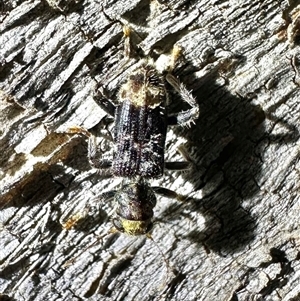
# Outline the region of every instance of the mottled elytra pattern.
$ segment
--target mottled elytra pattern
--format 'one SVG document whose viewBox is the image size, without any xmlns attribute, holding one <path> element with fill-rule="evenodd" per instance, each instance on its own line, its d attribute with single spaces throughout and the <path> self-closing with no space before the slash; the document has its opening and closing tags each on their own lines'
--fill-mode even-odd
<svg viewBox="0 0 300 301">
<path fill-rule="evenodd" d="M 102 154 L 98 152 L 94 137 L 91 137 L 89 145 L 89 158 L 91 163 L 95 168 L 107 170 L 109 175 L 124 178 L 119 190 L 110 192 L 110 198 L 117 202 L 116 215 L 113 221 L 117 230 L 132 235 L 140 235 L 148 233 L 152 227 L 153 209 L 156 204 L 156 198 L 155 193 L 172 198 L 180 198 L 175 192 L 165 189 L 150 186 L 149 179 L 163 177 L 164 167 L 173 170 L 180 170 L 189 168 L 191 164 L 189 157 L 185 151 L 181 151 L 186 161 L 182 162 L 165 162 L 164 157 L 166 133 L 168 125 L 183 125 L 192 122 L 198 118 L 199 112 L 198 104 L 189 92 L 170 72 L 173 68 L 181 50 L 179 46 L 175 46 L 164 71 L 160 71 L 151 58 L 142 59 L 135 70 L 129 75 L 126 81 L 120 88 L 117 101 L 113 102 L 102 95 L 100 99 L 96 99 L 97 103 L 108 113 L 114 117 L 114 125 L 113 136 L 114 152 L 111 162 L 102 159 Z M 167 108 L 169 97 L 166 88 L 167 81 L 192 108 L 176 114 L 168 115 Z M 125 47 L 125 59 L 129 59 L 130 52 L 130 28 L 124 27 Z"/>
<path fill-rule="evenodd" d="M 164 162 L 164 151 L 165 139 L 167 128 L 167 120 L 165 112 L 165 92 L 163 80 L 154 69 L 148 65 L 144 65 L 133 75 L 131 75 L 127 83 L 122 86 L 119 95 L 119 101 L 120 103 L 116 109 L 115 118 L 114 141 L 115 141 L 114 154 L 112 165 L 112 173 L 117 176 L 128 177 L 141 176 L 147 178 L 157 178 L 163 176 Z"/>
</svg>

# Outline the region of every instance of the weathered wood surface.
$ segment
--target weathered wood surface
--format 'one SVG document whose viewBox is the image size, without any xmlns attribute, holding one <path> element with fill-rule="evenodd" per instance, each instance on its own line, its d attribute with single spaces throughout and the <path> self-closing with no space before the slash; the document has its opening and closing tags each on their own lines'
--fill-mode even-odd
<svg viewBox="0 0 300 301">
<path fill-rule="evenodd" d="M 277 300 L 296 300 L 300 299 L 299 224 L 299 77 L 297 66 L 300 60 L 296 1 L 203 1 L 162 1 L 154 7 L 155 2 L 131 0 L 107 1 L 77 1 L 67 0 L 62 2 L 37 0 L 21 1 L 5 0 L 0 5 L 0 85 L 1 93 L 0 134 L 1 243 L 0 292 L 16 300 Z M 184 48 L 184 56 L 175 72 L 198 99 L 202 114 L 196 124 L 189 129 L 172 128 L 168 133 L 167 158 L 177 158 L 176 148 L 183 141 L 196 162 L 196 168 L 188 173 L 166 173 L 164 179 L 154 182 L 190 197 L 184 204 L 159 198 L 155 214 L 157 221 L 152 234 L 157 245 L 149 239 L 127 237 L 121 234 L 109 234 L 86 251 L 87 246 L 109 231 L 114 208 L 113 202 L 97 203 L 97 194 L 118 187 L 118 179 L 100 179 L 87 160 L 87 142 L 85 136 L 66 134 L 68 128 L 79 125 L 91 131 L 105 114 L 92 99 L 98 80 L 113 98 L 128 71 L 121 63 L 123 54 L 122 25 L 127 22 L 139 34 L 140 46 L 146 53 L 155 48 L 167 54 L 176 42 Z M 71 230 L 62 224 L 79 213 L 81 219 Z M 174 95 L 174 109 L 182 109 L 180 98 Z M 170 265 L 169 270 L 157 244 Z"/>
</svg>

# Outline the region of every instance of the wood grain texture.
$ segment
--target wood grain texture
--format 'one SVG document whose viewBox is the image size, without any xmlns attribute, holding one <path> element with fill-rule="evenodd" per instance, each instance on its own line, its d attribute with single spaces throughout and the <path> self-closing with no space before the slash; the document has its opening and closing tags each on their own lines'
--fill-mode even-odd
<svg viewBox="0 0 300 301">
<path fill-rule="evenodd" d="M 299 9 L 296 1 L 267 0 L 224 1 L 184 0 L 151 2 L 147 0 L 82 1 L 4 0 L 0 5 L 0 224 L 0 293 L 8 295 L 14 300 L 218 300 L 296 300 L 300 299 L 299 224 L 299 68 Z M 144 237 L 134 238 L 117 233 L 105 235 L 111 227 L 110 219 L 114 211 L 114 204 L 96 199 L 102 193 L 118 187 L 120 179 L 103 178 L 91 168 L 87 159 L 87 138 L 66 132 L 70 127 L 79 126 L 97 133 L 97 125 L 105 115 L 93 99 L 97 85 L 102 85 L 112 100 L 134 63 L 124 66 L 122 28 L 125 23 L 134 29 L 133 40 L 146 54 L 155 49 L 168 54 L 175 43 L 184 48 L 184 55 L 174 73 L 197 97 L 201 111 L 199 120 L 189 128 L 173 128 L 168 131 L 166 158 L 171 161 L 180 157 L 176 150 L 183 141 L 196 164 L 192 171 L 185 173 L 166 173 L 162 179 L 152 183 L 171 189 L 188 197 L 183 203 L 159 198 L 155 212 L 156 222 L 152 235 L 154 242 Z M 172 109 L 183 110 L 179 96 L 172 93 Z"/>
</svg>

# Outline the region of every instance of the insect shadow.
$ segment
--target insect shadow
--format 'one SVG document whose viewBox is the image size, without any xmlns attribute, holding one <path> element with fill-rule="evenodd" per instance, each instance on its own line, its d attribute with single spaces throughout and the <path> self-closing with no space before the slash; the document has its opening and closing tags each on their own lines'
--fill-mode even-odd
<svg viewBox="0 0 300 301">
<path fill-rule="evenodd" d="M 187 131 L 179 128 L 174 131 L 181 136 L 183 131 L 185 136 L 188 140 L 188 148 L 194 149 L 193 157 L 196 158 L 196 167 L 189 173 L 182 173 L 183 178 L 194 185 L 194 194 L 197 195 L 197 191 L 201 191 L 201 198 L 193 197 L 183 203 L 170 205 L 160 217 L 160 222 L 167 222 L 176 223 L 176 219 L 183 214 L 188 221 L 184 235 L 175 234 L 181 239 L 186 238 L 205 246 L 207 250 L 225 254 L 236 252 L 242 249 L 254 239 L 256 224 L 255 217 L 243 207 L 243 202 L 253 198 L 255 203 L 260 202 L 261 196 L 261 191 L 258 183 L 263 172 L 262 167 L 262 159 L 265 147 L 271 140 L 274 144 L 283 139 L 286 143 L 292 143 L 300 135 L 295 128 L 285 123 L 289 133 L 282 136 L 268 139 L 264 123 L 265 118 L 274 119 L 271 112 L 265 113 L 260 106 L 251 103 L 253 95 L 246 97 L 231 94 L 226 90 L 226 86 L 218 86 L 216 79 L 220 77 L 217 70 L 200 80 L 195 80 L 193 90 L 199 102 L 201 113 L 194 128 Z M 205 221 L 203 229 L 199 230 L 193 225 L 195 218 L 194 213 L 202 215 Z"/>
</svg>

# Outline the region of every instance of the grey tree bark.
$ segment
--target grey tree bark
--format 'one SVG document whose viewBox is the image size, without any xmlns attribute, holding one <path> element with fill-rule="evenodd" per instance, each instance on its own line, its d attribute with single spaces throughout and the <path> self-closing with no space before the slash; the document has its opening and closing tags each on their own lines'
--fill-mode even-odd
<svg viewBox="0 0 300 301">
<path fill-rule="evenodd" d="M 299 84 L 299 50 L 300 8 L 298 1 L 260 0 L 230 1 L 187 1 L 113 0 L 109 1 L 75 0 L 4 0 L 0 5 L 0 151 L 0 220 L 1 224 L 0 241 L 0 300 L 246 300 L 300 300 L 299 224 Z M 69 133 L 69 129 L 76 125 L 99 134 L 102 126 L 100 122 L 106 114 L 94 101 L 95 91 L 100 84 L 114 101 L 120 85 L 135 63 L 123 65 L 123 27 L 125 23 L 133 29 L 132 39 L 142 57 L 154 53 L 168 54 L 176 43 L 185 49 L 174 73 L 197 98 L 201 111 L 199 120 L 189 128 L 171 128 L 168 132 L 166 158 L 171 161 L 180 157 L 176 150 L 183 142 L 195 162 L 195 167 L 189 172 L 165 173 L 164 178 L 152 182 L 187 196 L 184 202 L 159 198 L 155 211 L 155 226 L 152 232 L 152 240 L 146 237 L 129 237 L 120 233 L 110 233 L 114 204 L 96 199 L 102 193 L 119 187 L 120 179 L 104 178 L 91 168 L 87 159 L 87 139 L 82 135 Z M 181 110 L 185 107 L 179 96 L 172 91 L 172 110 Z"/>
</svg>

